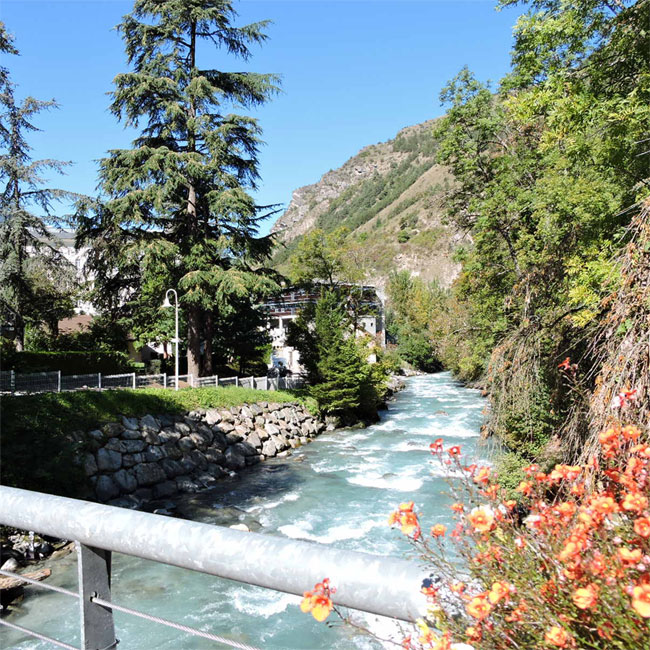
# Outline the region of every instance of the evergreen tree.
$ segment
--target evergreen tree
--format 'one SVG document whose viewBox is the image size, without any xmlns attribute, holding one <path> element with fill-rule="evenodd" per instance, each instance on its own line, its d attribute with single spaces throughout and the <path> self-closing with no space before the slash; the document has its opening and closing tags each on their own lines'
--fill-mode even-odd
<svg viewBox="0 0 650 650">
<path fill-rule="evenodd" d="M 247 192 L 258 181 L 257 160 L 260 130 L 255 119 L 229 111 L 249 108 L 264 103 L 277 89 L 277 76 L 250 72 L 230 72 L 204 67 L 199 60 L 209 52 L 206 45 L 248 61 L 250 45 L 264 42 L 266 21 L 240 27 L 232 25 L 236 14 L 229 0 L 136 0 L 133 10 L 118 27 L 124 40 L 130 71 L 116 75 L 111 111 L 127 126 L 141 129 L 131 149 L 111 150 L 100 166 L 101 186 L 108 199 L 104 205 L 81 205 L 79 213 L 79 241 L 90 243 L 95 249 L 90 265 L 105 278 L 97 289 L 116 312 L 127 319 L 148 312 L 151 324 L 157 321 L 156 308 L 162 301 L 165 287 L 178 287 L 187 325 L 188 372 L 199 376 L 202 343 L 204 350 L 203 372 L 210 372 L 215 315 L 248 296 L 264 294 L 279 288 L 271 275 L 260 265 L 270 254 L 272 239 L 258 236 L 258 226 L 270 206 L 257 206 Z"/>
<path fill-rule="evenodd" d="M 0 139 L 3 150 L 0 159 L 0 319 L 13 324 L 15 348 L 20 352 L 24 349 L 25 329 L 27 322 L 39 323 L 45 321 L 55 330 L 59 318 L 69 315 L 73 307 L 69 265 L 52 242 L 48 226 L 57 225 L 58 220 L 52 213 L 52 202 L 72 195 L 62 190 L 46 187 L 43 173 L 47 171 L 61 172 L 66 164 L 55 160 L 32 160 L 26 134 L 37 129 L 32 122 L 32 117 L 42 111 L 56 106 L 55 101 L 41 101 L 28 96 L 21 103 L 15 99 L 14 88 L 6 68 L 0 66 Z M 2 23 L 0 26 L 0 51 L 9 54 L 18 54 Z"/>
</svg>

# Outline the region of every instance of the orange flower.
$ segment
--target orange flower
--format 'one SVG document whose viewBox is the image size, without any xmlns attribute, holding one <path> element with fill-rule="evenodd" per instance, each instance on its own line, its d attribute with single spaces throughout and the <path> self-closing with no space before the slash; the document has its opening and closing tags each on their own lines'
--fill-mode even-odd
<svg viewBox="0 0 650 650">
<path fill-rule="evenodd" d="M 646 509 L 648 505 L 648 499 L 640 493 L 626 493 L 622 502 L 621 507 L 625 510 L 630 511 L 634 511 L 639 513 Z"/>
<path fill-rule="evenodd" d="M 547 630 L 544 637 L 546 642 L 557 647 L 563 648 L 567 647 L 568 642 L 570 637 L 564 629 L 557 626 L 553 626 Z"/>
<path fill-rule="evenodd" d="M 438 454 L 442 452 L 443 446 L 443 438 L 439 438 L 429 445 L 432 454 Z"/>
<path fill-rule="evenodd" d="M 650 618 L 650 584 L 640 584 L 635 586 L 632 591 L 632 607 L 639 615 L 645 618 Z"/>
<path fill-rule="evenodd" d="M 493 583 L 492 587 L 488 595 L 488 599 L 493 605 L 497 603 L 502 599 L 508 596 L 510 592 L 510 585 L 505 582 L 501 581 Z"/>
<path fill-rule="evenodd" d="M 635 564 L 641 561 L 643 554 L 640 549 L 633 549 L 631 550 L 625 547 L 618 548 L 618 555 L 621 560 L 624 564 Z"/>
<path fill-rule="evenodd" d="M 598 586 L 592 583 L 586 587 L 576 589 L 573 594 L 572 599 L 575 605 L 580 609 L 588 609 L 594 606 L 597 601 L 598 593 Z"/>
<path fill-rule="evenodd" d="M 532 489 L 533 484 L 529 481 L 522 481 L 516 489 L 517 492 L 520 492 L 526 496 L 530 496 Z"/>
<path fill-rule="evenodd" d="M 559 365 L 558 363 L 558 368 L 559 370 L 566 371 L 570 369 L 570 357 L 566 357 Z"/>
<path fill-rule="evenodd" d="M 619 508 L 614 499 L 610 496 L 602 495 L 598 495 L 593 498 L 590 505 L 599 515 L 605 516 L 617 512 Z"/>
<path fill-rule="evenodd" d="M 488 506 L 484 506 L 475 508 L 474 508 L 468 516 L 469 521 L 476 531 L 483 532 L 488 532 L 492 527 L 494 523 L 494 511 Z"/>
<path fill-rule="evenodd" d="M 454 503 L 451 507 L 452 510 L 456 512 L 461 513 L 464 511 L 464 505 L 461 503 Z"/>
<path fill-rule="evenodd" d="M 329 579 L 325 578 L 321 583 L 317 583 L 313 591 L 308 591 L 304 593 L 304 597 L 300 605 L 301 610 L 305 613 L 311 612 L 313 617 L 318 621 L 322 623 L 326 619 L 333 608 L 333 604 L 329 596 L 337 590 L 329 587 Z"/>
<path fill-rule="evenodd" d="M 431 535 L 434 537 L 441 537 L 445 535 L 447 528 L 445 525 L 441 524 L 437 524 L 432 527 L 431 528 Z"/>
<path fill-rule="evenodd" d="M 486 484 L 489 480 L 491 471 L 489 467 L 481 466 L 478 471 L 474 477 L 474 482 L 478 484 L 479 483 Z"/>
<path fill-rule="evenodd" d="M 487 594 L 483 593 L 473 598 L 466 606 L 467 613 L 478 620 L 483 620 L 488 616 L 491 610 L 491 606 L 487 599 Z"/>
<path fill-rule="evenodd" d="M 634 525 L 634 529 L 637 534 L 642 538 L 646 538 L 650 537 L 650 518 L 646 517 L 642 517 L 635 520 Z"/>
<path fill-rule="evenodd" d="M 392 526 L 396 524 L 400 525 L 402 533 L 407 536 L 412 534 L 414 539 L 418 539 L 421 532 L 417 514 L 413 512 L 414 504 L 412 501 L 410 502 L 401 503 L 398 510 L 390 514 L 388 520 L 389 525 Z"/>
<path fill-rule="evenodd" d="M 466 628 L 465 633 L 469 641 L 476 642 L 480 641 L 482 637 L 482 631 L 480 627 L 470 626 Z"/>
<path fill-rule="evenodd" d="M 460 446 L 451 446 L 447 451 L 448 454 L 453 457 L 456 456 L 460 455 L 461 451 L 461 450 Z"/>
</svg>

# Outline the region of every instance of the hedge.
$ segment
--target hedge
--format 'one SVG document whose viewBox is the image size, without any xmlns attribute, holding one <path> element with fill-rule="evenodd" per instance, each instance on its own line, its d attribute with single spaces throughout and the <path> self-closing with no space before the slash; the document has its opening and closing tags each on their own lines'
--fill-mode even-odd
<svg viewBox="0 0 650 650">
<path fill-rule="evenodd" d="M 3 370 L 13 370 L 26 373 L 34 372 L 59 371 L 64 375 L 84 374 L 91 373 L 116 374 L 135 371 L 136 369 L 133 363 L 125 353 L 113 351 L 75 351 L 53 352 L 38 352 L 26 351 L 9 354 L 3 361 Z"/>
</svg>

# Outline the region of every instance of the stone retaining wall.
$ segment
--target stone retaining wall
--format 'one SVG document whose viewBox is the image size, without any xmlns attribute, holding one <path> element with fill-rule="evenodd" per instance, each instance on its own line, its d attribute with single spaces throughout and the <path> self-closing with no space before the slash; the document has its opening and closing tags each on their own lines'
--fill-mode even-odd
<svg viewBox="0 0 650 650">
<path fill-rule="evenodd" d="M 238 407 L 192 411 L 183 416 L 147 415 L 139 419 L 123 417 L 121 423 L 111 423 L 84 435 L 90 450 L 83 457 L 84 469 L 93 486 L 97 500 L 119 506 L 136 507 L 147 501 L 170 496 L 179 492 L 194 492 L 215 483 L 218 479 L 307 443 L 325 429 L 326 425 L 314 417 L 298 403 L 282 404 L 262 402 Z"/>
</svg>

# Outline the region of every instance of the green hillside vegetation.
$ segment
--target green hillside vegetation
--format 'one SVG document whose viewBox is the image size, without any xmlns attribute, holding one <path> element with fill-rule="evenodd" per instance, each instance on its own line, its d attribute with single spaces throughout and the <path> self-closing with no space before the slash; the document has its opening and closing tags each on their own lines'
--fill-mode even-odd
<svg viewBox="0 0 650 650">
<path fill-rule="evenodd" d="M 319 184 L 303 188 L 308 210 L 304 220 L 314 229 L 319 229 L 327 233 L 341 227 L 347 228 L 349 241 L 363 244 L 361 259 L 369 280 L 383 287 L 399 256 L 405 261 L 402 266 L 448 285 L 452 268 L 450 239 L 454 231 L 445 224 L 442 218 L 441 197 L 450 187 L 450 180 L 443 167 L 435 163 L 438 144 L 433 132 L 433 121 L 405 129 L 393 140 L 364 148 L 359 154 L 351 159 L 340 169 L 325 175 Z M 293 227 L 282 233 L 282 223 L 292 215 L 291 207 L 277 225 L 282 245 L 277 247 L 273 264 L 281 271 L 287 271 L 303 235 L 295 236 Z M 325 196 L 323 189 L 330 180 L 338 186 L 346 185 L 335 197 Z"/>
</svg>

